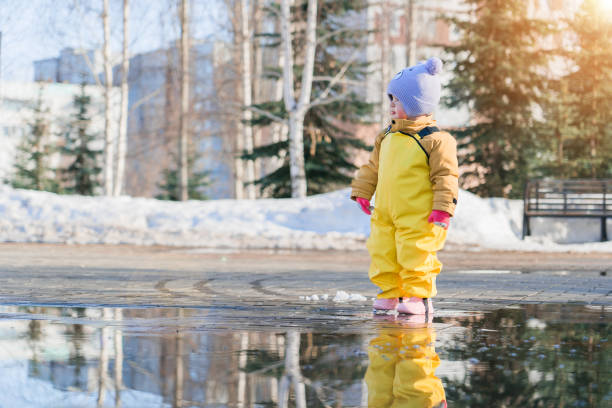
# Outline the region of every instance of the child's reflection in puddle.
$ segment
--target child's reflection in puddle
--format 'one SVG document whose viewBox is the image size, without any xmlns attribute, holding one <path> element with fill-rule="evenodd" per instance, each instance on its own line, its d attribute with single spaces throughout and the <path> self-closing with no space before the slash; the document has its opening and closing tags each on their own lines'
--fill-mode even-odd
<svg viewBox="0 0 612 408">
<path fill-rule="evenodd" d="M 378 317 L 382 324 L 378 332 L 378 336 L 371 340 L 368 347 L 369 363 L 365 378 L 368 389 L 368 408 L 446 408 L 444 389 L 441 380 L 435 376 L 435 371 L 441 362 L 435 351 L 435 331 L 431 324 L 431 318 L 427 322 L 425 316 L 389 316 L 385 315 Z"/>
</svg>

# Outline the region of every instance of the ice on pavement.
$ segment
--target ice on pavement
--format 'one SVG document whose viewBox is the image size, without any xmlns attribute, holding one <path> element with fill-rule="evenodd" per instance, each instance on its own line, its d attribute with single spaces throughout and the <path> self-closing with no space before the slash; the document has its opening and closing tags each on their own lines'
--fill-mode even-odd
<svg viewBox="0 0 612 408">
<path fill-rule="evenodd" d="M 349 197 L 349 189 L 298 199 L 222 200 L 175 202 L 143 198 L 121 197 L 91 197 L 64 195 L 35 191 L 14 189 L 6 185 L 0 185 L 0 242 L 38 242 L 43 243 L 159 245 L 227 249 L 364 249 L 370 226 L 369 219 Z M 522 201 L 497 198 L 484 199 L 465 191 L 460 191 L 457 210 L 451 221 L 447 244 L 465 247 L 508 250 L 589 252 L 594 251 L 612 252 L 612 242 L 599 243 L 599 220 L 535 218 L 532 222 L 533 236 L 521 241 L 522 215 Z M 612 220 L 608 220 L 608 229 L 612 234 Z"/>
<path fill-rule="evenodd" d="M 338 303 L 349 302 L 356 302 L 367 301 L 367 298 L 365 296 L 358 293 L 349 293 L 342 290 L 338 290 L 335 295 L 331 300 Z M 314 294 L 309 296 L 300 296 L 299 298 L 302 300 L 317 302 L 315 301 L 328 301 L 331 295 L 325 294 L 320 295 Z"/>
<path fill-rule="evenodd" d="M 356 293 L 348 293 L 344 291 L 340 290 L 336 294 L 333 300 L 335 302 L 340 302 L 361 301 L 366 301 L 367 299 L 366 297 L 360 294 Z"/>
</svg>

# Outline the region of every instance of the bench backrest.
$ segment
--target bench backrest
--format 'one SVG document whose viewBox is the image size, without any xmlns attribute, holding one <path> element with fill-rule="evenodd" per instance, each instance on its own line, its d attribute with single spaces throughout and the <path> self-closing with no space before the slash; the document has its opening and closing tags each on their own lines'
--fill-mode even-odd
<svg viewBox="0 0 612 408">
<path fill-rule="evenodd" d="M 594 216 L 612 216 L 612 179 L 583 179 L 561 180 L 543 179 L 543 180 L 530 180 L 525 188 L 524 207 L 525 215 Z"/>
</svg>

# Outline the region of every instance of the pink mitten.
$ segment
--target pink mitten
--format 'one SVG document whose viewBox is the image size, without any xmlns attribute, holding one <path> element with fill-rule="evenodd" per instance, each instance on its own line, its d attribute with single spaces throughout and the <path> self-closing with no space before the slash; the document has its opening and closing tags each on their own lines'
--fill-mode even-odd
<svg viewBox="0 0 612 408">
<path fill-rule="evenodd" d="M 438 210 L 432 210 L 432 211 L 428 219 L 428 223 L 433 223 L 447 230 L 450 223 L 450 214 L 444 211 Z"/>
<path fill-rule="evenodd" d="M 367 214 L 367 215 L 371 215 L 370 204 L 369 200 L 364 199 L 366 198 L 357 197 L 356 200 L 357 202 L 360 206 L 363 212 Z"/>
</svg>

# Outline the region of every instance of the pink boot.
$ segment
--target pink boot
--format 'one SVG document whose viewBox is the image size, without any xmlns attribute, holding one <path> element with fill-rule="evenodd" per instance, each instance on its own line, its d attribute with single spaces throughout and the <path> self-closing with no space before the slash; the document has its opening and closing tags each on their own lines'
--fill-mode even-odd
<svg viewBox="0 0 612 408">
<path fill-rule="evenodd" d="M 378 298 L 374 301 L 373 305 L 374 311 L 383 311 L 396 310 L 398 306 L 399 302 L 399 298 Z"/>
<path fill-rule="evenodd" d="M 408 298 L 404 298 L 402 303 L 399 304 L 397 308 L 398 312 L 405 314 L 433 316 L 434 311 L 432 306 L 431 299 L 428 298 L 424 299 L 416 297 L 412 297 Z"/>
</svg>

